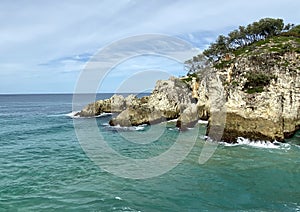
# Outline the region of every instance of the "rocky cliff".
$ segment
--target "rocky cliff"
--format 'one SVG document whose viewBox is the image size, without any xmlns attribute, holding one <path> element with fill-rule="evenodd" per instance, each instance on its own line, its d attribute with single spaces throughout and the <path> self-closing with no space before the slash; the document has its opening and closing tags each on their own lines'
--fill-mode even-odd
<svg viewBox="0 0 300 212">
<path fill-rule="evenodd" d="M 178 118 L 183 111 L 188 111 L 187 108 L 195 107 L 195 104 L 192 104 L 193 98 L 192 100 L 191 89 L 189 85 L 181 80 L 176 78 L 171 78 L 168 80 L 159 80 L 150 96 L 139 98 L 132 95 L 125 98 L 120 95 L 114 95 L 109 99 L 97 101 L 86 106 L 82 111 L 77 114 L 78 116 L 87 117 L 96 116 L 105 112 L 111 112 L 119 114 L 110 121 L 110 125 L 131 126 L 135 126 L 143 124 L 153 124 L 172 119 Z M 191 126 L 189 122 L 190 120 L 186 118 L 182 121 L 180 125 L 185 126 L 185 124 Z M 194 122 L 198 120 L 197 116 L 192 118 Z"/>
<path fill-rule="evenodd" d="M 283 141 L 284 139 L 293 135 L 300 125 L 300 62 L 299 39 L 284 38 L 276 37 L 254 48 L 245 49 L 234 58 L 215 64 L 215 71 L 217 76 L 222 80 L 226 102 L 226 123 L 222 139 L 229 142 L 235 142 L 237 137 L 244 137 L 256 140 L 274 140 Z M 206 90 L 207 86 L 203 86 L 199 89 L 200 101 L 208 107 L 207 99 L 203 99 L 203 96 L 208 96 Z"/>
<path fill-rule="evenodd" d="M 218 62 L 208 69 L 198 71 L 198 79 L 180 79 L 172 78 L 168 80 L 158 80 L 152 94 L 148 97 L 138 98 L 132 95 L 125 98 L 119 95 L 115 95 L 109 99 L 95 102 L 86 106 L 78 115 L 83 116 L 91 116 L 98 115 L 104 112 L 113 112 L 119 114 L 110 121 L 110 125 L 127 126 L 145 124 L 153 124 L 178 117 L 177 126 L 183 130 L 194 125 L 200 119 L 209 120 L 207 134 L 211 136 L 219 133 L 211 132 L 220 129 L 222 140 L 229 142 L 235 142 L 238 137 L 244 137 L 256 140 L 282 141 L 286 138 L 293 135 L 300 125 L 300 39 L 282 38 L 278 37 L 240 50 Z"/>
</svg>

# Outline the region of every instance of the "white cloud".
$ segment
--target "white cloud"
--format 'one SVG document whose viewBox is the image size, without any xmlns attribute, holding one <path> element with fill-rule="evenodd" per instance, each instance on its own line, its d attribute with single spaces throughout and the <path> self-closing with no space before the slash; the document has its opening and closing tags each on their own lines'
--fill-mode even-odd
<svg viewBox="0 0 300 212">
<path fill-rule="evenodd" d="M 0 77 L 0 93 L 12 92 L 21 92 L 25 91 L 25 85 L 16 83 L 23 79 L 29 79 L 26 88 L 32 85 L 32 91 L 46 90 L 59 92 L 60 91 L 72 92 L 76 79 L 76 74 L 84 64 L 84 60 L 77 60 L 75 55 L 94 54 L 100 48 L 119 39 L 129 36 L 147 33 L 163 33 L 177 36 L 188 40 L 198 48 L 203 49 L 220 33 L 225 33 L 239 25 L 244 25 L 264 17 L 279 17 L 296 24 L 300 22 L 299 1 L 287 0 L 283 2 L 279 0 L 272 0 L 260 1 L 256 0 L 248 1 L 230 0 L 226 1 L 216 0 L 206 1 L 190 0 L 182 1 L 162 0 L 142 1 L 127 0 L 113 1 L 109 0 L 103 1 L 81 1 L 77 0 L 71 1 L 32 1 L 0 1 Z M 68 72 L 74 74 L 71 81 L 55 80 L 62 77 Z M 35 75 L 44 81 L 38 85 L 35 80 L 30 81 Z M 39 64 L 46 64 L 54 62 L 53 66 L 42 66 Z M 51 73 L 59 76 L 50 78 Z M 70 58 L 65 61 L 61 58 Z M 10 83 L 4 82 L 4 80 L 12 82 Z"/>
</svg>

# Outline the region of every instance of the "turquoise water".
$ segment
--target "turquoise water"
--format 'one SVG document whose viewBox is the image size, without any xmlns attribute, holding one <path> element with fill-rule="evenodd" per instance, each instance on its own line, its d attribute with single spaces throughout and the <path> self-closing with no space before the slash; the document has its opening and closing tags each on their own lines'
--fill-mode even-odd
<svg viewBox="0 0 300 212">
<path fill-rule="evenodd" d="M 65 115 L 72 111 L 72 95 L 7 95 L 0 98 L 0 211 L 300 211 L 300 136 L 299 132 L 284 145 L 262 145 L 248 144 L 233 146 L 219 145 L 212 157 L 203 165 L 198 165 L 198 158 L 203 145 L 204 126 L 200 126 L 200 135 L 194 147 L 188 156 L 175 168 L 163 175 L 153 178 L 141 180 L 127 179 L 110 174 L 90 160 L 81 147 L 76 136 L 72 118 Z M 127 142 L 122 139 L 116 129 L 106 126 L 110 116 L 96 118 L 99 128 L 111 147 L 123 155 L 135 158 L 149 158 L 160 154 L 170 148 L 173 144 L 173 138 L 177 136 L 178 132 L 172 123 L 168 124 L 163 136 L 154 142 L 146 145 Z M 134 134 L 142 138 L 147 131 L 147 126 Z M 94 119 L 79 119 L 83 126 L 87 126 Z M 131 133 L 136 129 L 128 129 L 121 133 Z M 104 99 L 109 95 L 99 97 Z"/>
</svg>

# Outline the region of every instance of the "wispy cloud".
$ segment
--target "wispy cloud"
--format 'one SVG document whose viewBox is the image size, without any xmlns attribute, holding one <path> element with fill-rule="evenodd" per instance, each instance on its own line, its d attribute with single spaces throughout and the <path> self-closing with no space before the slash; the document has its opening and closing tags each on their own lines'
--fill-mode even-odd
<svg viewBox="0 0 300 212">
<path fill-rule="evenodd" d="M 299 11 L 300 1 L 286 0 L 283 5 L 281 0 L 251 1 L 230 0 L 226 1 L 217 0 L 203 1 L 189 0 L 185 1 L 175 0 L 153 0 L 149 1 L 137 0 L 130 0 L 112 1 L 108 0 L 98 1 L 94 0 L 86 2 L 81 0 L 67 1 L 30 1 L 0 1 L 1 10 L 0 17 L 0 93 L 15 92 L 23 92 L 27 90 L 34 92 L 48 91 L 63 92 L 72 92 L 78 76 L 86 61 L 101 48 L 117 40 L 130 36 L 148 33 L 162 33 L 182 38 L 190 42 L 199 49 L 203 49 L 221 33 L 225 33 L 239 25 L 244 25 L 264 17 L 283 17 L 287 22 L 300 23 L 300 15 Z M 66 73 L 70 76 L 67 80 Z"/>
<path fill-rule="evenodd" d="M 38 64 L 42 66 L 54 65 L 52 64 L 62 63 L 68 61 L 85 62 L 87 62 L 92 56 L 92 54 L 88 53 L 83 53 L 83 54 L 71 56 L 68 56 L 52 60 L 48 61 L 50 62 L 44 63 Z"/>
</svg>

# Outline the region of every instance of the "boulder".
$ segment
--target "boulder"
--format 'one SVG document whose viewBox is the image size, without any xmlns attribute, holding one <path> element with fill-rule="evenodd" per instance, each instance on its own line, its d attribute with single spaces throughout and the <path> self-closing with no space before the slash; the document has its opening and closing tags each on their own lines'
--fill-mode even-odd
<svg viewBox="0 0 300 212">
<path fill-rule="evenodd" d="M 115 95 L 117 94 L 113 95 L 110 99 L 110 112 L 114 113 L 118 113 L 122 112 L 125 108 L 126 104 L 126 100 L 125 100 L 124 96 L 120 95 Z"/>
<path fill-rule="evenodd" d="M 83 108 L 80 112 L 76 114 L 76 116 L 87 117 L 93 117 L 99 115 L 103 113 L 110 113 L 112 112 L 117 113 L 121 112 L 125 109 L 126 103 L 126 99 L 121 95 L 116 95 L 116 94 L 111 97 L 111 98 L 103 100 L 99 100 L 93 103 L 88 104 L 87 106 Z"/>
<path fill-rule="evenodd" d="M 199 118 L 198 115 L 198 106 L 195 104 L 191 104 L 186 108 L 184 109 L 177 121 L 176 126 L 182 130 L 186 130 L 188 128 L 194 127 L 196 123 L 197 123 Z"/>
<path fill-rule="evenodd" d="M 128 108 L 122 112 L 114 118 L 110 120 L 109 125 L 114 126 L 118 125 L 127 127 L 130 126 L 136 126 L 144 124 L 155 124 L 164 121 L 164 119 L 163 114 L 159 111 L 152 108 L 147 107 L 143 106 L 139 106 L 141 107 L 133 108 Z"/>
<path fill-rule="evenodd" d="M 178 118 L 181 112 L 190 105 L 192 101 L 191 94 L 189 86 L 180 80 L 175 78 L 172 78 L 168 80 L 158 80 L 154 89 L 150 96 L 144 97 L 140 99 L 132 99 L 132 103 L 128 107 L 127 109 L 122 112 L 110 121 L 110 125 L 130 126 L 132 125 L 134 126 L 144 124 L 153 124 L 161 122 L 166 120 Z"/>
</svg>

